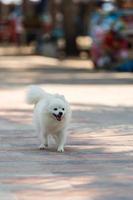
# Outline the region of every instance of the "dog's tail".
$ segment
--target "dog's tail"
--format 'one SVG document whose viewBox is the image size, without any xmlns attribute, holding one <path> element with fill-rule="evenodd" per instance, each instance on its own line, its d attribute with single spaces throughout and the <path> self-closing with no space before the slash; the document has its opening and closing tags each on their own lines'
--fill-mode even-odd
<svg viewBox="0 0 133 200">
<path fill-rule="evenodd" d="M 40 87 L 36 86 L 32 85 L 34 86 L 29 86 L 28 91 L 26 97 L 26 102 L 29 104 L 35 104 L 39 102 L 43 97 L 44 99 L 44 95 L 45 93 Z"/>
</svg>

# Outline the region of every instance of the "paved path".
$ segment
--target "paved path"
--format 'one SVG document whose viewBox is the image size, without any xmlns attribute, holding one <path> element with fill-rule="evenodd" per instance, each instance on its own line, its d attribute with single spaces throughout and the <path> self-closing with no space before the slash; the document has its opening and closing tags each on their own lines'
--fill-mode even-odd
<svg viewBox="0 0 133 200">
<path fill-rule="evenodd" d="M 0 200 L 81 200 L 133 200 L 133 102 L 133 81 L 132 74 L 126 74 L 88 73 L 87 69 L 82 68 L 84 64 L 80 63 L 81 69 L 75 65 L 71 67 L 65 63 L 59 63 L 54 59 L 49 59 L 34 57 L 1 57 L 0 64 L 0 84 L 1 88 L 0 107 Z M 25 104 L 24 99 L 25 91 L 28 84 L 34 84 L 38 84 L 48 91 L 64 93 L 70 102 L 73 109 L 73 117 L 69 129 L 70 133 L 64 153 L 57 153 L 53 145 L 45 151 L 40 151 L 37 149 L 38 143 L 37 137 L 31 125 L 32 111 L 32 107 Z"/>
</svg>

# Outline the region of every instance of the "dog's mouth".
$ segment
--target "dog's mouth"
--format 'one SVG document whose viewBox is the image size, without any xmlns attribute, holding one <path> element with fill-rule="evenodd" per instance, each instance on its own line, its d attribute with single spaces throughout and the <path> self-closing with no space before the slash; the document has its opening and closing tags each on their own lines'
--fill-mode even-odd
<svg viewBox="0 0 133 200">
<path fill-rule="evenodd" d="M 53 113 L 53 115 L 56 119 L 57 121 L 61 121 L 62 119 L 62 115 L 59 114 L 57 115 Z"/>
</svg>

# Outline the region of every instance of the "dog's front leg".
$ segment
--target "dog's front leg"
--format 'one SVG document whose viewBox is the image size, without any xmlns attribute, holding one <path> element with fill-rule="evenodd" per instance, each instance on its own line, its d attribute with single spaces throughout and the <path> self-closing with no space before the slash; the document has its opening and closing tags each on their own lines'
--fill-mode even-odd
<svg viewBox="0 0 133 200">
<path fill-rule="evenodd" d="M 66 135 L 65 132 L 62 132 L 58 134 L 58 145 L 57 143 L 58 146 L 57 151 L 60 152 L 64 152 L 64 147 L 66 139 Z"/>
<path fill-rule="evenodd" d="M 40 131 L 39 137 L 40 141 L 41 145 L 40 143 L 39 149 L 42 150 L 44 150 L 47 146 L 48 148 L 48 136 L 44 130 L 42 131 Z"/>
</svg>

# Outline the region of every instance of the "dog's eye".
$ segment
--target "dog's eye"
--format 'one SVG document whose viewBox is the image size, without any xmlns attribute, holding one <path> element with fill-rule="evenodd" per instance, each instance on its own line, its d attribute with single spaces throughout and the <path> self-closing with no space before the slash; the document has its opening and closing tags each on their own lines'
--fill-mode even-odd
<svg viewBox="0 0 133 200">
<path fill-rule="evenodd" d="M 54 111 L 57 111 L 57 108 L 54 108 Z"/>
<path fill-rule="evenodd" d="M 61 109 L 64 110 L 64 108 Z"/>
</svg>

